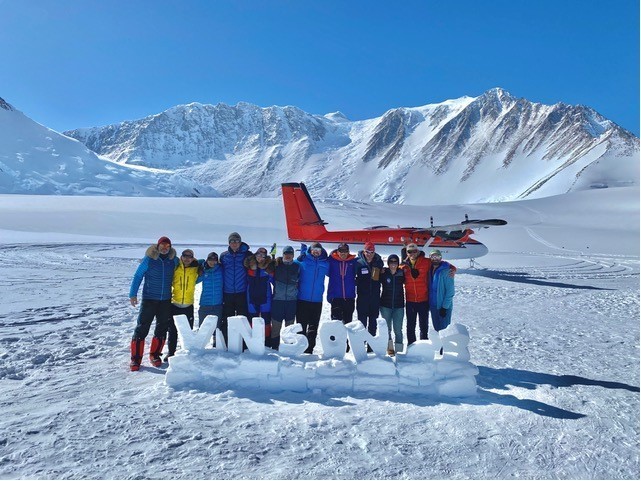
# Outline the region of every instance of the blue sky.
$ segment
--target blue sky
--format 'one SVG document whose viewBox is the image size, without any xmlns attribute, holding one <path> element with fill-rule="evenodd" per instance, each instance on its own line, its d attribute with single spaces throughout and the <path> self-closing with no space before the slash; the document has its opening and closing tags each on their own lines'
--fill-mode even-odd
<svg viewBox="0 0 641 481">
<path fill-rule="evenodd" d="M 242 101 L 262 106 L 293 105 L 316 115 L 340 110 L 351 120 L 378 117 L 390 108 L 419 106 L 465 95 L 476 96 L 493 87 L 503 87 L 515 96 L 548 104 L 559 102 L 587 105 L 639 136 L 639 2 L 635 0 L 534 0 L 386 1 L 366 0 L 216 1 L 117 0 L 101 1 L 69 0 L 0 0 L 0 96 L 35 120 L 58 131 L 140 118 L 179 104 L 193 102 L 235 104 Z"/>
</svg>

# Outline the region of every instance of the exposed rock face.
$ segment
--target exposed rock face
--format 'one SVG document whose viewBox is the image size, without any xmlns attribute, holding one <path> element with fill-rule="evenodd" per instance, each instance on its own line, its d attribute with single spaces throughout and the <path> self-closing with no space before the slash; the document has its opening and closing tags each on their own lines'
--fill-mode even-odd
<svg viewBox="0 0 641 481">
<path fill-rule="evenodd" d="M 192 104 L 177 106 L 157 115 L 103 127 L 78 129 L 64 133 L 82 142 L 95 153 L 121 165 L 167 170 L 189 180 L 201 196 L 213 191 L 228 196 L 277 196 L 281 182 L 304 181 L 314 196 L 342 199 L 429 204 L 498 201 L 545 196 L 595 187 L 634 185 L 639 181 L 639 139 L 588 107 L 560 104 L 546 105 L 515 97 L 496 87 L 475 98 L 467 97 L 421 107 L 392 109 L 380 117 L 362 121 L 351 121 L 338 111 L 324 116 L 308 114 L 295 107 L 259 107 L 244 103 L 233 106 Z"/>
</svg>

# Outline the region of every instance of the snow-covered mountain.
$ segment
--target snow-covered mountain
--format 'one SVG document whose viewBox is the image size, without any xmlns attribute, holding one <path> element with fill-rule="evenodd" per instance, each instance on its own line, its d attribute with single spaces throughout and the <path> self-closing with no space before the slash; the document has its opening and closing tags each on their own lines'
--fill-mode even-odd
<svg viewBox="0 0 641 481">
<path fill-rule="evenodd" d="M 200 185 L 177 172 L 117 164 L 105 158 L 101 158 L 78 141 L 63 135 L 37 123 L 0 98 L 0 193 L 36 194 L 105 195 L 140 196 L 217 196 L 213 188 Z"/>
<path fill-rule="evenodd" d="M 639 184 L 639 139 L 588 107 L 557 104 L 550 106 L 515 97 L 497 87 L 476 98 L 467 97 L 419 107 L 392 109 L 379 118 L 353 122 L 340 113 L 321 116 L 308 114 L 295 107 L 260 107 L 244 103 L 235 106 L 192 104 L 177 106 L 157 115 L 113 125 L 64 132 L 117 163 L 164 169 L 187 169 L 191 178 L 204 185 L 212 186 L 224 195 L 257 196 L 276 196 L 281 182 L 304 180 L 313 194 L 323 197 L 423 204 L 512 200 L 519 198 L 540 197 L 589 188 Z"/>
</svg>

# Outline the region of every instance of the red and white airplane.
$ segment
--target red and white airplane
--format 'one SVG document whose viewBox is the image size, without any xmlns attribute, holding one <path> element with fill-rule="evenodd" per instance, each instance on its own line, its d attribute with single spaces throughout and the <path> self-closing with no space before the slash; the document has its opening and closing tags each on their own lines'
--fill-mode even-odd
<svg viewBox="0 0 641 481">
<path fill-rule="evenodd" d="M 392 252 L 387 246 L 404 246 L 413 242 L 420 247 L 440 249 L 445 259 L 467 259 L 477 258 L 487 254 L 487 246 L 469 237 L 474 233 L 473 228 L 479 229 L 494 226 L 507 225 L 506 221 L 501 219 L 469 220 L 466 214 L 466 220 L 458 224 L 439 226 L 431 226 L 427 228 L 377 226 L 361 229 L 338 231 L 329 231 L 325 228 L 326 222 L 322 220 L 304 183 L 282 183 L 282 194 L 287 226 L 288 238 L 293 241 L 309 243 L 316 242 L 337 244 L 342 242 L 360 244 L 370 241 L 384 252 Z"/>
</svg>

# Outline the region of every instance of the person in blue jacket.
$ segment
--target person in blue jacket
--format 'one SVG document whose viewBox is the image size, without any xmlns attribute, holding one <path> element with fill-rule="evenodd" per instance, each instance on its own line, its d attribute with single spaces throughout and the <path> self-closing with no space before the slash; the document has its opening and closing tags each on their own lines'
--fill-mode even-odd
<svg viewBox="0 0 641 481">
<path fill-rule="evenodd" d="M 442 255 L 440 251 L 436 249 L 430 252 L 431 267 L 430 272 L 429 295 L 430 313 L 432 320 L 434 329 L 439 332 L 449 326 L 451 320 L 453 305 L 453 298 L 455 294 L 454 279 L 450 274 L 450 264 L 442 260 Z"/>
<path fill-rule="evenodd" d="M 328 274 L 329 266 L 327 252 L 318 241 L 310 245 L 309 251 L 303 243 L 301 247 L 301 254 L 296 261 L 300 266 L 298 296 L 296 318 L 303 328 L 302 334 L 308 338 L 308 347 L 305 353 L 312 353 L 316 343 L 316 338 L 321 315 L 323 296 L 325 289 L 325 278 Z"/>
<path fill-rule="evenodd" d="M 223 270 L 223 315 L 220 327 L 227 344 L 227 321 L 230 316 L 242 316 L 249 317 L 247 302 L 247 272 L 244 265 L 245 259 L 252 255 L 248 245 L 242 241 L 241 236 L 236 232 L 232 232 L 228 238 L 229 248 L 221 254 L 219 259 Z"/>
<path fill-rule="evenodd" d="M 356 271 L 357 257 L 351 253 L 348 244 L 342 242 L 336 250 L 332 251 L 329 257 L 329 279 L 327 296 L 327 300 L 331 305 L 331 319 L 336 320 L 340 320 L 345 324 L 351 322 L 355 308 L 356 288 L 355 275 Z"/>
<path fill-rule="evenodd" d="M 218 319 L 217 327 L 220 326 L 223 312 L 223 271 L 219 262 L 219 258 L 217 252 L 212 252 L 208 254 L 207 258 L 202 264 L 203 271 L 197 282 L 202 282 L 202 288 L 198 313 L 200 325 L 203 323 L 205 318 L 209 315 L 215 315 Z"/>
<path fill-rule="evenodd" d="M 259 317 L 263 319 L 265 324 L 265 347 L 271 347 L 271 318 L 273 271 L 271 264 L 272 258 L 268 256 L 266 247 L 259 247 L 253 256 L 250 256 L 245 259 L 244 263 L 248 276 L 247 299 L 250 325 L 253 317 Z"/>
<path fill-rule="evenodd" d="M 148 248 L 135 273 L 130 287 L 129 298 L 131 305 L 136 307 L 138 303 L 138 291 L 144 280 L 141 307 L 130 345 L 131 351 L 130 371 L 139 371 L 144 351 L 145 339 L 149 332 L 152 321 L 156 319 L 155 329 L 150 348 L 149 357 L 152 366 L 159 367 L 162 363 L 161 354 L 165 343 L 168 327 L 171 317 L 172 284 L 175 269 L 178 263 L 178 259 L 168 237 L 164 236 L 158 240 L 157 244 Z"/>
</svg>

